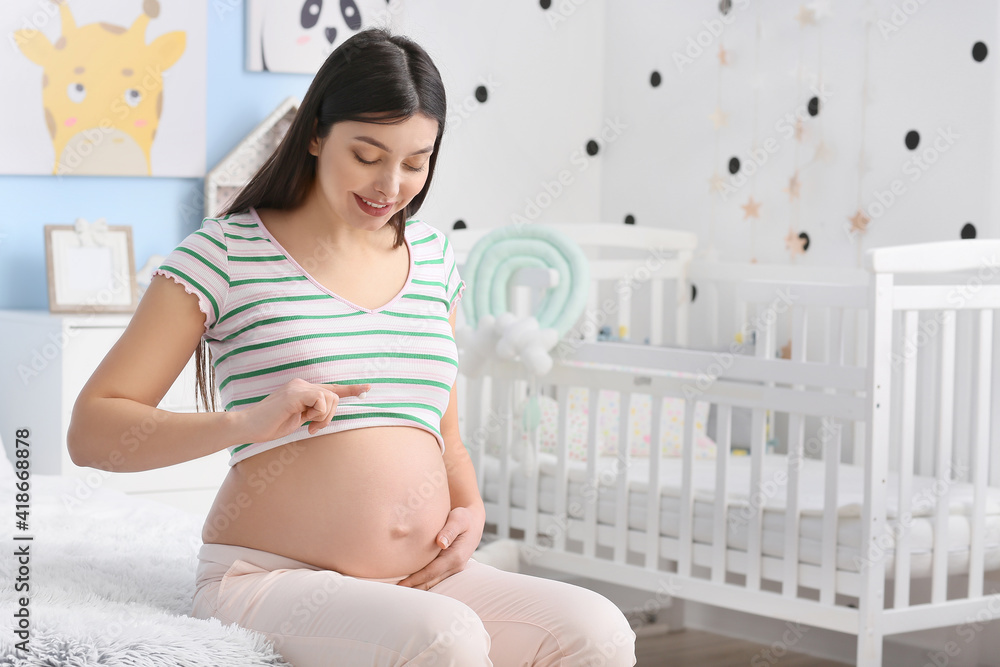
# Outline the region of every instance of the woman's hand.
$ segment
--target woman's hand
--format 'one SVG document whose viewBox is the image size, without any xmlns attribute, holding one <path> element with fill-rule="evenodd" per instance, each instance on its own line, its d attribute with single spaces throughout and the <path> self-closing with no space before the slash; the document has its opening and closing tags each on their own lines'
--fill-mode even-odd
<svg viewBox="0 0 1000 667">
<path fill-rule="evenodd" d="M 371 384 L 357 385 L 317 384 L 295 377 L 252 407 L 235 413 L 239 418 L 239 428 L 244 442 L 264 442 L 276 439 L 292 433 L 305 422 L 311 420 L 308 430 L 311 435 L 330 424 L 341 397 L 356 396 L 370 389 Z"/>
<path fill-rule="evenodd" d="M 463 570 L 468 561 L 481 541 L 484 526 L 483 513 L 467 507 L 456 507 L 451 510 L 444 526 L 438 533 L 435 542 L 442 549 L 437 557 L 420 570 L 401 580 L 396 584 L 418 589 L 427 590 L 446 578 Z"/>
</svg>

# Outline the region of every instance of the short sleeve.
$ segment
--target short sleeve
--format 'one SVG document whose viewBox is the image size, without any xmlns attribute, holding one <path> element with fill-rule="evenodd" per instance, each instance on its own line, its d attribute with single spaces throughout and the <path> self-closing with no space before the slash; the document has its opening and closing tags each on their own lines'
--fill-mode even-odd
<svg viewBox="0 0 1000 667">
<path fill-rule="evenodd" d="M 152 275 L 163 275 L 182 285 L 186 291 L 198 297 L 199 308 L 206 316 L 204 334 L 208 333 L 218 322 L 222 315 L 230 284 L 227 254 L 227 245 L 222 225 L 217 219 L 205 218 L 200 229 L 187 236 L 165 259 Z"/>
<path fill-rule="evenodd" d="M 453 314 L 457 305 L 461 299 L 465 289 L 465 283 L 460 277 L 455 256 L 448 238 L 442 234 L 443 242 L 443 264 L 445 276 L 444 283 L 446 287 L 446 293 L 449 305 L 449 317 Z"/>
</svg>

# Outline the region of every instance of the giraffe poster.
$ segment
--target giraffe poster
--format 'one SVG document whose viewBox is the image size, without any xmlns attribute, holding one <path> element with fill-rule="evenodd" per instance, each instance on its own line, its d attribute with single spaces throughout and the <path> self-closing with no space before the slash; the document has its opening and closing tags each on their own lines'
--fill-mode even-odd
<svg viewBox="0 0 1000 667">
<path fill-rule="evenodd" d="M 206 12 L 203 0 L 5 0 L 0 11 L 0 32 L 9 48 L 0 48 L 0 80 L 4 85 L 6 102 L 0 106 L 0 123 L 14 131 L 0 132 L 0 174 L 32 174 L 194 177 L 205 175 Z"/>
<path fill-rule="evenodd" d="M 402 10 L 402 0 L 300 0 L 293 2 L 286 0 L 247 0 L 246 70 L 315 74 L 330 53 L 360 30 L 380 26 L 392 29 Z"/>
</svg>

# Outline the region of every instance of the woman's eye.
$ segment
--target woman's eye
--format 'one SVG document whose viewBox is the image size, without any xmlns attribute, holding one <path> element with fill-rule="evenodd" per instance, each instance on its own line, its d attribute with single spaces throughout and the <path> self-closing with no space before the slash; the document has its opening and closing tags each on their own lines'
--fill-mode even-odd
<svg viewBox="0 0 1000 667">
<path fill-rule="evenodd" d="M 371 165 L 376 164 L 379 160 L 371 161 L 366 161 L 356 154 L 355 155 L 356 159 L 361 163 L 367 165 Z M 419 172 L 424 171 L 424 167 L 416 168 L 409 165 L 404 165 L 407 169 L 413 172 Z"/>
</svg>

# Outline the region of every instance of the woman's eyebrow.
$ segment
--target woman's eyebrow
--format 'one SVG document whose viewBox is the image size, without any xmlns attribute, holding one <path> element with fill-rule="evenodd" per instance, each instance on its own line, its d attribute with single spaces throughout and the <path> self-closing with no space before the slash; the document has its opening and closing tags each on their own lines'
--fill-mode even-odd
<svg viewBox="0 0 1000 667">
<path fill-rule="evenodd" d="M 358 136 L 353 139 L 363 141 L 379 148 L 389 153 L 393 153 L 390 149 L 382 143 L 375 139 L 367 136 Z M 433 151 L 433 146 L 429 146 L 411 154 L 410 156 L 417 155 L 424 153 L 428 153 Z"/>
</svg>

